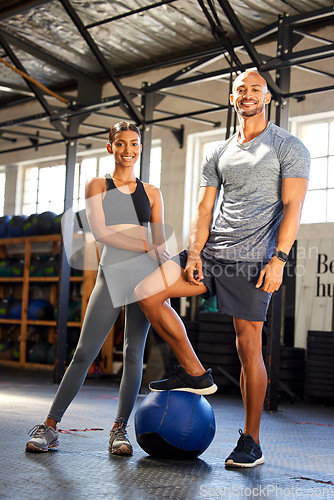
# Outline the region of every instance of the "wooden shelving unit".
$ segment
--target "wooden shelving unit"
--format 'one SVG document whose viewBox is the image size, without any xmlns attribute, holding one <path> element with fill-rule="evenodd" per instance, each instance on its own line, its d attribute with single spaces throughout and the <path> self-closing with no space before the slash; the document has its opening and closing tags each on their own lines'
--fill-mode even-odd
<svg viewBox="0 0 334 500">
<path fill-rule="evenodd" d="M 13 284 L 22 302 L 21 319 L 0 318 L 0 339 L 3 339 L 3 325 L 15 325 L 19 328 L 20 350 L 19 360 L 6 360 L 0 359 L 0 365 L 35 370 L 53 370 L 54 365 L 34 363 L 27 361 L 28 326 L 42 326 L 48 328 L 48 341 L 52 344 L 56 344 L 56 320 L 34 320 L 28 319 L 28 308 L 29 296 L 32 286 L 41 285 L 49 285 L 50 293 L 46 299 L 55 307 L 57 306 L 59 276 L 42 277 L 30 276 L 30 262 L 37 248 L 45 253 L 54 254 L 60 253 L 62 243 L 60 234 L 0 239 L 0 260 L 6 258 L 9 254 L 24 258 L 23 277 L 0 277 L 0 299 L 5 298 L 7 289 Z M 82 276 L 70 276 L 70 283 L 81 283 L 81 322 L 69 321 L 66 326 L 80 328 L 84 317 L 90 295 L 94 286 L 96 277 L 96 271 L 90 270 L 84 270 Z M 103 369 L 106 374 L 112 373 L 113 328 L 102 348 Z M 15 252 L 10 252 L 10 247 Z"/>
</svg>

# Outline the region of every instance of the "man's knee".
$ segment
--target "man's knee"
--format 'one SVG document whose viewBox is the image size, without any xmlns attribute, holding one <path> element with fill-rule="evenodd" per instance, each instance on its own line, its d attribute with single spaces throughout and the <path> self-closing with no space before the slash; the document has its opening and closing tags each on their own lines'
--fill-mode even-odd
<svg viewBox="0 0 334 500">
<path fill-rule="evenodd" d="M 247 321 L 236 323 L 235 321 L 236 339 L 236 343 L 237 349 L 239 356 L 243 359 L 249 359 L 260 355 L 260 353 L 262 357 L 262 323 Z"/>
</svg>

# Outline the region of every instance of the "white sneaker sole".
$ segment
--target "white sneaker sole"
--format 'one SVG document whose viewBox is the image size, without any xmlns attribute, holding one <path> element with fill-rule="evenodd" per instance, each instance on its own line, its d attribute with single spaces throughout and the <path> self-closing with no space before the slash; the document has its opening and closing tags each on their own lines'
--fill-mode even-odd
<svg viewBox="0 0 334 500">
<path fill-rule="evenodd" d="M 258 459 L 254 462 L 249 464 L 247 463 L 237 463 L 232 460 L 228 460 L 225 464 L 226 467 L 245 468 L 251 468 L 264 463 L 265 459 L 263 455 L 262 456 L 262 457 Z"/>
<path fill-rule="evenodd" d="M 217 390 L 218 389 L 216 383 L 211 386 L 206 388 L 200 389 L 186 388 L 188 387 L 175 389 L 170 389 L 170 391 L 178 391 L 194 393 L 200 395 L 207 395 L 214 394 Z M 165 390 L 154 389 L 154 388 L 149 387 L 149 389 L 153 392 L 164 392 Z"/>
<path fill-rule="evenodd" d="M 40 448 L 36 446 L 32 443 L 28 443 L 26 446 L 26 451 L 31 452 L 46 452 L 50 449 L 52 450 L 56 450 L 59 445 L 59 441 L 58 443 L 50 444 L 48 448 Z"/>
</svg>

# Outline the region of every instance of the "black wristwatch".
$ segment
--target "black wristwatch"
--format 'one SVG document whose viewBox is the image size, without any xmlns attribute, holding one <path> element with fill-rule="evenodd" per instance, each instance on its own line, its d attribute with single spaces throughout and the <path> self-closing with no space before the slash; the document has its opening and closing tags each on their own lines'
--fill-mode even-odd
<svg viewBox="0 0 334 500">
<path fill-rule="evenodd" d="M 287 254 L 282 251 L 275 251 L 273 254 L 273 256 L 277 257 L 277 258 L 285 263 L 288 261 L 288 254 Z"/>
</svg>

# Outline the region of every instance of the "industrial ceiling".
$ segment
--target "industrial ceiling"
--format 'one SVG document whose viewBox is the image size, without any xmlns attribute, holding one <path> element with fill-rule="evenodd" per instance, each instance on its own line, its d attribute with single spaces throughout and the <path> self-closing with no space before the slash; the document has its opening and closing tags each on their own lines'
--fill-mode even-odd
<svg viewBox="0 0 334 500">
<path fill-rule="evenodd" d="M 229 83 L 236 73 L 248 68 L 256 68 L 266 76 L 276 103 L 280 121 L 284 115 L 284 107 L 289 98 L 303 99 L 305 95 L 334 89 L 333 77 L 334 35 L 334 8 L 332 0 L 139 0 L 117 1 L 95 0 L 1 0 L 0 6 L 0 154 L 20 149 L 39 148 L 73 138 L 87 144 L 105 137 L 107 128 L 102 117 L 128 118 L 148 129 L 154 125 L 172 129 L 182 145 L 182 121 L 195 118 L 213 126 L 219 124 L 218 113 L 224 110 L 228 125 L 232 119 L 227 102 L 216 103 L 208 99 L 204 84 L 209 81 L 222 79 Z M 303 86 L 297 89 L 291 76 L 291 67 L 304 73 Z M 194 96 L 187 88 L 195 82 L 198 93 Z M 109 81 L 113 91 L 106 95 L 103 89 Z M 149 82 L 145 84 L 130 85 L 128 81 Z M 314 84 L 312 74 L 317 76 Z"/>
</svg>

